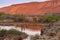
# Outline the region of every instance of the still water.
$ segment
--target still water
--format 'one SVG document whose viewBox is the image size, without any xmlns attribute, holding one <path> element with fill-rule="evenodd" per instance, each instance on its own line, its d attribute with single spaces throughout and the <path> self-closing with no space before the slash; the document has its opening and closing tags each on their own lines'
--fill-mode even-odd
<svg viewBox="0 0 60 40">
<path fill-rule="evenodd" d="M 19 31 L 24 32 L 29 35 L 29 36 L 38 34 L 39 36 L 41 33 L 39 29 L 39 31 L 35 30 L 36 31 L 28 29 L 23 29 L 23 31 L 21 27 L 9 26 L 0 26 L 0 30 L 3 29 L 9 30 L 10 29 L 15 29 Z M 28 39 L 23 39 L 26 40 L 30 40 L 30 37 L 26 38 Z"/>
</svg>

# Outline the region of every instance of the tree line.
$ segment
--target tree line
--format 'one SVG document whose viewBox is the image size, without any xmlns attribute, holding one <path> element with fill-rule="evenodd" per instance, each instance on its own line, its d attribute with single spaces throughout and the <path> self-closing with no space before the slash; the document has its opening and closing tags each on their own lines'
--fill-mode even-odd
<svg viewBox="0 0 60 40">
<path fill-rule="evenodd" d="M 32 19 L 33 21 L 31 22 L 35 22 L 46 23 L 58 21 L 60 21 L 60 13 L 45 13 L 47 14 L 41 16 L 35 17 L 37 16 L 32 17 Z M 7 21 L 10 20 L 14 20 L 11 22 L 28 22 L 30 21 L 26 18 L 29 17 L 23 14 L 17 14 L 11 15 L 13 14 L 8 14 L 1 12 L 0 13 L 0 21 L 4 22 L 2 21 L 7 20 Z"/>
</svg>

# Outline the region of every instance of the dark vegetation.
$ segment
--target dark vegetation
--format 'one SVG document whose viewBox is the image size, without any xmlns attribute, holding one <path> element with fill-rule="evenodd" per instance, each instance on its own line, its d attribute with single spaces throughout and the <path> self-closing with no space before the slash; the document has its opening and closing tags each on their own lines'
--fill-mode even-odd
<svg viewBox="0 0 60 40">
<path fill-rule="evenodd" d="M 6 14 L 2 12 L 0 12 L 0 22 L 21 22 L 25 21 L 26 17 L 25 15 L 21 14 L 12 15 L 10 14 Z"/>
<path fill-rule="evenodd" d="M 5 29 L 0 29 L 0 39 L 2 39 L 2 40 L 12 40 L 13 39 L 13 40 L 22 40 L 22 39 L 25 39 L 27 37 L 27 34 L 24 33 L 14 29 L 6 30 Z M 22 37 L 22 35 L 24 36 Z M 24 34 L 24 35 L 23 34 Z"/>
<path fill-rule="evenodd" d="M 41 22 L 49 23 L 50 22 L 55 22 L 60 21 L 60 13 L 48 13 L 46 14 L 41 17 L 40 18 Z"/>
<path fill-rule="evenodd" d="M 44 15 L 43 16 L 37 16 L 35 17 L 36 16 L 32 17 L 32 20 L 29 18 L 30 17 L 22 14 L 14 14 L 13 16 L 12 14 L 6 14 L 6 13 L 0 12 L 0 22 L 29 22 L 29 20 L 31 20 L 30 22 L 33 22 L 36 23 L 39 22 L 39 23 L 49 23 L 49 22 L 56 22 L 56 21 L 60 21 L 60 13 L 47 13 Z M 30 16 L 31 17 L 31 16 Z M 28 18 L 27 18 L 28 17 Z"/>
</svg>

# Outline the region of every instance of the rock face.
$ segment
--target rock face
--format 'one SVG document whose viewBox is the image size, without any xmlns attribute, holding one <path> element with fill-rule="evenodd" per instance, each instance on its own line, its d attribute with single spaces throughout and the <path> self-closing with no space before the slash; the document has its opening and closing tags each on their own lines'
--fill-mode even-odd
<svg viewBox="0 0 60 40">
<path fill-rule="evenodd" d="M 42 15 L 46 13 L 51 12 L 59 13 L 60 11 L 60 0 L 50 0 L 52 1 L 40 2 L 33 2 L 20 4 L 15 4 L 7 7 L 1 8 L 0 7 L 0 12 L 3 12 L 11 14 L 19 14 L 32 15 Z"/>
</svg>

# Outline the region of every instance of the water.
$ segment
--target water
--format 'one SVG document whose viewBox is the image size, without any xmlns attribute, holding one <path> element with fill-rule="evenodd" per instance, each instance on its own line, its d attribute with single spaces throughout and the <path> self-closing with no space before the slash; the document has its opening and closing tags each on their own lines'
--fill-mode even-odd
<svg viewBox="0 0 60 40">
<path fill-rule="evenodd" d="M 9 26 L 0 26 L 0 29 L 7 29 L 5 30 L 13 29 L 20 30 L 18 31 L 24 32 L 30 36 L 28 37 L 25 39 L 23 40 L 30 40 L 30 37 L 32 35 L 40 34 L 39 35 L 41 34 L 40 30 L 38 31 L 37 31 L 26 29 L 21 30 L 21 27 Z"/>
</svg>

